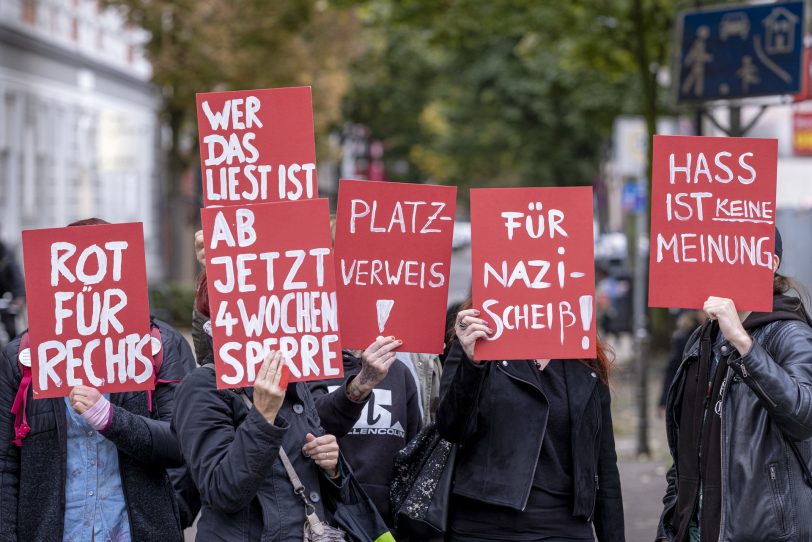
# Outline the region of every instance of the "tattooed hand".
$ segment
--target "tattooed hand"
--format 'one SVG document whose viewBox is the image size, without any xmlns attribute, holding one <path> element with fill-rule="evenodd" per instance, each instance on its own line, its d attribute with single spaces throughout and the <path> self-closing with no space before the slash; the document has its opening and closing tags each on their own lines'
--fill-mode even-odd
<svg viewBox="0 0 812 542">
<path fill-rule="evenodd" d="M 361 354 L 362 368 L 359 374 L 348 383 L 347 394 L 354 402 L 364 400 L 371 392 L 386 376 L 390 367 L 395 361 L 395 350 L 402 345 L 402 341 L 389 337 L 379 337 Z"/>
</svg>

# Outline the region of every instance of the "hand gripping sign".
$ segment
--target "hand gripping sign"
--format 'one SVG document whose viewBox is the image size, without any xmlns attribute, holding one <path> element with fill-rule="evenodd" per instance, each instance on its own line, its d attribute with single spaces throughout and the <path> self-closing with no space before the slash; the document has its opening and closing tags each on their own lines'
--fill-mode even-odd
<svg viewBox="0 0 812 542">
<path fill-rule="evenodd" d="M 290 373 L 290 382 L 337 378 L 343 376 L 343 364 L 339 339 L 329 209 L 325 198 L 302 201 L 202 209 L 202 219 L 207 259 L 207 278 L 218 389 L 251 386 L 268 350 L 278 350 L 283 353 Z"/>
<path fill-rule="evenodd" d="M 154 388 L 152 351 L 142 224 L 123 224 L 82 226 L 24 231 L 22 235 L 30 328 L 29 335 L 34 393 L 38 399 L 67 396 L 75 385 L 95 386 L 102 393 L 150 390 Z"/>
<path fill-rule="evenodd" d="M 649 292 L 649 307 L 701 308 L 709 295 L 731 298 L 740 310 L 769 311 L 772 307 L 773 262 L 777 163 L 777 139 L 668 136 L 654 136 L 653 150 Z"/>
<path fill-rule="evenodd" d="M 381 334 L 392 335 L 403 341 L 403 351 L 425 353 L 442 353 L 444 344 L 449 274 L 455 209 L 456 187 L 367 181 L 342 180 L 339 189 L 335 243 L 340 325 L 342 332 L 342 342 L 346 348 L 364 349 Z"/>
<path fill-rule="evenodd" d="M 204 201 L 204 205 L 236 205 L 315 198 L 317 194 L 316 163 L 311 91 L 309 86 L 258 90 L 203 93 L 196 95 Z"/>
<path fill-rule="evenodd" d="M 596 332 L 594 308 L 594 245 L 592 195 L 592 187 L 528 188 L 471 189 L 473 305 L 494 332 L 490 339 L 477 341 L 474 357 L 479 360 L 566 358 L 593 358 L 596 351 Z"/>
</svg>

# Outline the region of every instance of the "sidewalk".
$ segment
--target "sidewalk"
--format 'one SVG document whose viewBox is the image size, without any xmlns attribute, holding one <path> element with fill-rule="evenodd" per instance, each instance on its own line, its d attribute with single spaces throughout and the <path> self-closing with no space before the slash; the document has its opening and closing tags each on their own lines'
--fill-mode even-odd
<svg viewBox="0 0 812 542">
<path fill-rule="evenodd" d="M 665 492 L 665 474 L 671 463 L 666 440 L 664 424 L 657 414 L 657 405 L 660 397 L 662 381 L 662 360 L 653 360 L 649 369 L 648 399 L 649 407 L 649 445 L 652 457 L 641 459 L 636 458 L 636 436 L 637 426 L 636 391 L 632 367 L 622 363 L 613 376 L 612 391 L 612 409 L 623 496 L 627 542 L 653 542 L 662 509 L 662 499 Z"/>
<path fill-rule="evenodd" d="M 665 474 L 666 468 L 662 461 L 650 461 L 624 460 L 619 463 L 619 467 L 624 501 L 624 510 L 627 542 L 653 542 L 662 509 L 662 498 L 665 492 Z"/>
</svg>

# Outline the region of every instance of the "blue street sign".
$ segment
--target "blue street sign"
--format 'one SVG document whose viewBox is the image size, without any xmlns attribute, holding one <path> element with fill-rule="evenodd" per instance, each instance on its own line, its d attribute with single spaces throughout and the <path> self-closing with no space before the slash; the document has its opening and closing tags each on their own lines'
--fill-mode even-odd
<svg viewBox="0 0 812 542">
<path fill-rule="evenodd" d="M 628 213 L 639 213 L 644 210 L 647 202 L 646 199 L 646 195 L 640 188 L 637 182 L 627 182 L 623 187 L 621 198 L 623 210 Z"/>
<path fill-rule="evenodd" d="M 799 1 L 730 7 L 681 13 L 680 53 L 677 82 L 677 103 L 685 103 L 798 93 L 801 87 L 801 71 L 803 44 L 804 3 Z"/>
</svg>

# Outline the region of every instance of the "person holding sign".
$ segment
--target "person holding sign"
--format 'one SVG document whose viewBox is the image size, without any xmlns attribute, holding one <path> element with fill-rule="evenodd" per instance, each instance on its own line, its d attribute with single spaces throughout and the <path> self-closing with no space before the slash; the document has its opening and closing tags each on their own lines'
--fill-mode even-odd
<svg viewBox="0 0 812 542">
<path fill-rule="evenodd" d="M 572 360 L 474 361 L 475 344 L 494 335 L 493 325 L 481 318 L 478 310 L 468 309 L 458 312 L 455 325 L 456 337 L 447 356 L 443 379 L 444 394 L 436 417 L 440 436 L 460 446 L 456 460 L 447 538 L 450 542 L 538 541 L 625 541 L 622 499 L 613 434 L 608 381 L 610 362 L 602 345 L 598 342 L 596 359 Z"/>
<path fill-rule="evenodd" d="M 773 262 L 772 312 L 739 311 L 731 298 L 709 296 L 703 306 L 709 320 L 694 332 L 685 348 L 683 360 L 669 392 L 666 408 L 666 430 L 674 463 L 667 475 L 668 486 L 657 534 L 658 541 L 683 542 L 710 540 L 744 542 L 812 539 L 812 519 L 806 503 L 812 502 L 812 335 L 812 321 L 800 299 L 787 293 L 801 288 L 777 272 L 783 252 L 780 234 L 776 229 Z"/>
<path fill-rule="evenodd" d="M 336 437 L 346 434 L 360 416 L 374 387 L 384 378 L 392 361 L 382 351 L 364 360 L 364 380 L 353 376 L 335 391 L 328 393 L 324 382 L 288 382 L 290 371 L 280 351 L 271 351 L 266 354 L 252 386 L 235 390 L 217 389 L 211 345 L 200 366 L 180 385 L 173 425 L 202 501 L 201 519 L 198 523 L 198 540 L 223 540 L 240 539 L 285 542 L 301 541 L 306 512 L 286 470 L 279 452 L 285 452 L 319 518 L 324 519 L 328 502 L 340 501 L 347 491 L 351 469 L 341 461 Z M 195 305 L 206 317 L 209 303 L 204 271 Z M 371 507 L 375 521 L 383 522 Z"/>
<path fill-rule="evenodd" d="M 30 331 L 8 344 L 0 355 L 0 540 L 27 540 L 48 541 L 154 540 L 179 541 L 183 540 L 178 506 L 167 469 L 183 467 L 183 458 L 169 423 L 173 411 L 175 387 L 194 363 L 190 348 L 181 335 L 163 322 L 148 319 L 144 323 L 151 332 L 149 364 L 156 373 L 154 390 L 101 393 L 93 387 L 83 384 L 72 386 L 67 397 L 34 398 L 29 366 L 37 360 L 28 346 Z M 101 228 L 105 221 L 88 219 L 70 225 Z M 44 293 L 28 291 L 30 300 Z M 31 319 L 31 330 L 41 324 Z M 79 342 L 76 336 L 65 339 Z"/>
<path fill-rule="evenodd" d="M 402 341 L 391 336 L 386 337 L 380 336 L 364 351 L 343 351 L 344 374 L 355 375 L 358 381 L 368 381 L 369 361 L 377 356 L 383 356 L 388 366 L 387 375 L 373 390 L 358 420 L 350 431 L 339 440 L 342 451 L 358 479 L 388 525 L 393 523 L 389 500 L 395 455 L 419 433 L 422 423 L 420 401 L 416 379 L 404 362 L 400 360 L 396 349 L 401 346 Z M 343 380 L 329 382 L 329 389 L 336 389 L 342 384 Z"/>
</svg>

